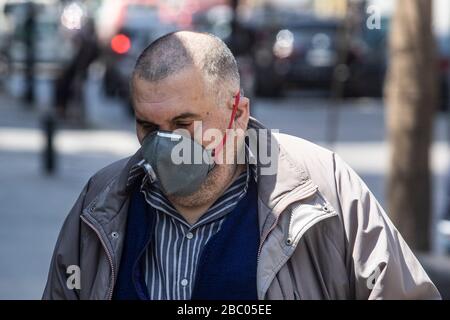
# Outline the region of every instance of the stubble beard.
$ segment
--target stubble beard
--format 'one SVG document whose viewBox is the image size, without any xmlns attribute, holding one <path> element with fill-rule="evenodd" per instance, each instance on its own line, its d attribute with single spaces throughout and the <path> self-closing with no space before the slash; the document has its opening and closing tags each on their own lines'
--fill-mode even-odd
<svg viewBox="0 0 450 320">
<path fill-rule="evenodd" d="M 185 207 L 189 207 L 189 208 L 202 206 L 213 201 L 224 192 L 226 188 L 230 183 L 233 178 L 238 167 L 238 164 L 221 164 L 214 167 L 209 174 L 198 190 L 189 195 L 183 196 L 168 196 L 168 199 L 173 203 Z"/>
</svg>

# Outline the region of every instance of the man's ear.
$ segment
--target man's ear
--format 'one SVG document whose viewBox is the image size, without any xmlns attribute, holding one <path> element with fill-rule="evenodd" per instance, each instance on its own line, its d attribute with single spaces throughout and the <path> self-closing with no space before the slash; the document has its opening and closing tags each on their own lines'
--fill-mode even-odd
<svg viewBox="0 0 450 320">
<path fill-rule="evenodd" d="M 249 122 L 250 110 L 250 100 L 246 97 L 241 97 L 237 108 L 236 115 L 234 121 L 238 127 L 245 129 L 247 128 L 248 120 Z"/>
</svg>

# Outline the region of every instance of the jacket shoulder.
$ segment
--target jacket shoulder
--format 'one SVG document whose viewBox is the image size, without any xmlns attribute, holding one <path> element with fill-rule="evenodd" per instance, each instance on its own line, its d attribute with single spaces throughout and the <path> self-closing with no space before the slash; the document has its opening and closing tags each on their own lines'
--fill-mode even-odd
<svg viewBox="0 0 450 320">
<path fill-rule="evenodd" d="M 88 183 L 87 188 L 85 203 L 88 203 L 106 187 L 110 183 L 115 179 L 122 173 L 130 159 L 130 157 L 127 157 L 114 162 L 99 170 L 90 178 Z"/>
<path fill-rule="evenodd" d="M 296 166 L 300 167 L 318 188 L 322 195 L 334 206 L 338 206 L 339 199 L 336 188 L 336 170 L 339 170 L 336 165 L 337 154 L 334 152 L 316 144 L 304 139 L 284 134 L 278 134 L 276 137 L 280 147 Z"/>
<path fill-rule="evenodd" d="M 276 134 L 276 138 L 280 146 L 285 153 L 297 163 L 301 164 L 304 169 L 309 173 L 311 178 L 314 180 L 314 176 L 318 168 L 320 171 L 325 170 L 327 171 L 334 170 L 334 161 L 335 153 L 328 149 L 305 139 L 286 134 Z"/>
</svg>

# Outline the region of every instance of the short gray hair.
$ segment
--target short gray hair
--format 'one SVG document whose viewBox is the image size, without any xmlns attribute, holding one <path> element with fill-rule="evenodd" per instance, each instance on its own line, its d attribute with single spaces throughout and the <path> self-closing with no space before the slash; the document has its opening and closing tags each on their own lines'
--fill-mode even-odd
<svg viewBox="0 0 450 320">
<path fill-rule="evenodd" d="M 133 73 L 133 77 L 138 77 L 148 81 L 155 82 L 165 79 L 169 76 L 177 73 L 187 67 L 197 65 L 203 72 L 207 86 L 211 94 L 216 94 L 217 102 L 222 105 L 225 99 L 229 98 L 237 92 L 232 92 L 240 89 L 240 79 L 237 62 L 230 50 L 222 40 L 212 34 L 182 31 L 167 34 L 159 38 L 146 47 L 137 60 Z"/>
</svg>

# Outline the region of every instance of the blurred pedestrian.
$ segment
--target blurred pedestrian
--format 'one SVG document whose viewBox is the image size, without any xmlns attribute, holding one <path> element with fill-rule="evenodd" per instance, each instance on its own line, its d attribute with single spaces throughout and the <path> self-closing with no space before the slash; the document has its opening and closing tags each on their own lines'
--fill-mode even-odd
<svg viewBox="0 0 450 320">
<path fill-rule="evenodd" d="M 84 82 L 87 78 L 89 66 L 96 60 L 99 54 L 99 47 L 95 28 L 95 24 L 92 18 L 88 18 L 79 31 L 74 35 L 74 44 L 76 52 L 72 59 L 64 69 L 56 83 L 55 94 L 55 105 L 58 116 L 62 118 L 66 118 L 70 102 L 74 100 L 77 110 L 78 118 L 84 119 L 84 111 L 83 90 Z"/>
</svg>

